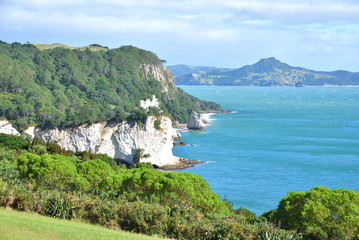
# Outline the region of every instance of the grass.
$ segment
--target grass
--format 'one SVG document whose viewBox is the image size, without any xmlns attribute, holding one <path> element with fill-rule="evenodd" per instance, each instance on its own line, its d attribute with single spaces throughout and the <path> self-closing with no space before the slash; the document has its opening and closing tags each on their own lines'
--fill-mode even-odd
<svg viewBox="0 0 359 240">
<path fill-rule="evenodd" d="M 81 50 L 83 51 L 87 49 L 85 48 L 89 48 L 92 51 L 108 51 L 108 49 L 106 48 L 94 46 L 76 47 L 74 47 L 59 43 L 56 43 L 52 44 L 32 44 L 40 50 L 42 51 L 45 50 L 60 47 L 60 48 L 75 49 Z"/>
<path fill-rule="evenodd" d="M 158 238 L 137 234 L 119 230 L 114 230 L 99 226 L 75 221 L 57 219 L 39 215 L 0 208 L 0 239 L 5 240 L 43 240 L 80 239 L 85 239 L 89 240 L 96 239 L 101 239 L 140 240 L 158 239 Z"/>
</svg>

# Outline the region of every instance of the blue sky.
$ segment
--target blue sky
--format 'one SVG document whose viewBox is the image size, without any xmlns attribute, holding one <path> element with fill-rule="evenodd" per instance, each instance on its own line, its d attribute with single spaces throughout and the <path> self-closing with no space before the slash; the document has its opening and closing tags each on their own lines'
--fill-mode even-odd
<svg viewBox="0 0 359 240">
<path fill-rule="evenodd" d="M 265 57 L 274 57 L 291 65 L 317 70 L 335 70 L 340 69 L 359 72 L 359 0 L 353 0 L 256 0 L 251 1 L 217 0 L 141 0 L 103 0 L 99 1 L 89 0 L 0 0 L 0 40 L 7 42 L 54 43 L 63 43 L 74 46 L 83 46 L 95 43 L 114 48 L 124 45 L 132 45 L 155 52 L 160 58 L 166 60 L 168 65 L 181 64 L 238 68 L 248 64 L 252 64 Z"/>
</svg>

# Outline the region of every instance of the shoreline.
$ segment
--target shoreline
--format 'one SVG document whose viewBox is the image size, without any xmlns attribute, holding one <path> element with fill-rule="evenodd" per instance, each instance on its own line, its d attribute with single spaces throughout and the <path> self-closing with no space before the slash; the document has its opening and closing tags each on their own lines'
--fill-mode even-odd
<svg viewBox="0 0 359 240">
<path fill-rule="evenodd" d="M 156 166 L 157 168 L 165 171 L 170 170 L 178 170 L 190 168 L 205 163 L 205 161 L 201 161 L 194 159 L 187 159 L 180 157 L 175 156 L 176 160 L 173 164 L 170 164 L 159 167 Z M 200 114 L 200 118 L 201 120 L 206 126 L 212 124 L 211 117 L 212 115 L 222 113 L 233 113 L 233 111 L 225 110 L 211 110 L 209 111 L 201 111 Z M 178 132 L 187 131 L 188 131 L 187 124 L 180 124 L 173 128 Z M 185 142 L 179 141 L 177 141 L 182 139 L 178 139 L 173 142 L 173 146 L 190 146 L 192 145 Z M 192 130 L 195 131 L 197 130 Z"/>
</svg>

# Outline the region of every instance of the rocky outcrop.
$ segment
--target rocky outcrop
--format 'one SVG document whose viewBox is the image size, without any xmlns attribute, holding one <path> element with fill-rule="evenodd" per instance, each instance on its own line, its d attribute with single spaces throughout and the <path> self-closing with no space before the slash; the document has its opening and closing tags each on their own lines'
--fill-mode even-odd
<svg viewBox="0 0 359 240">
<path fill-rule="evenodd" d="M 11 135 L 15 135 L 19 136 L 20 135 L 18 131 L 13 127 L 11 123 L 10 123 L 6 120 L 0 120 L 0 133 L 10 134 Z"/>
<path fill-rule="evenodd" d="M 189 118 L 189 120 L 187 124 L 187 128 L 189 129 L 198 130 L 205 130 L 205 126 L 203 122 L 200 118 L 200 117 L 197 112 L 193 111 L 191 111 Z"/>
<path fill-rule="evenodd" d="M 140 102 L 140 106 L 148 111 L 150 107 L 160 108 L 160 104 L 158 100 L 154 94 L 152 97 L 152 99 L 142 100 Z"/>
<path fill-rule="evenodd" d="M 166 93 L 168 99 L 173 99 L 175 95 L 176 91 L 175 81 L 173 76 L 170 70 L 165 67 L 160 65 L 147 64 L 143 64 L 139 67 L 144 71 L 146 79 L 153 78 L 160 82 L 162 86 L 162 91 Z"/>
<path fill-rule="evenodd" d="M 35 127 L 32 132 L 26 131 L 31 135 L 40 139 L 45 142 L 57 142 L 63 148 L 67 150 L 78 151 L 87 151 L 91 153 L 103 153 L 115 159 L 119 159 L 133 165 L 133 158 L 137 149 L 141 149 L 142 152 L 140 162 L 149 162 L 160 167 L 168 165 L 174 165 L 180 160 L 172 154 L 173 140 L 180 137 L 178 132 L 172 128 L 172 121 L 167 117 L 157 117 L 150 116 L 144 124 L 138 124 L 136 123 L 130 124 L 126 122 L 122 123 L 106 123 L 106 122 L 89 125 L 84 125 L 76 128 L 64 130 L 55 129 L 51 130 L 43 130 Z M 157 119 L 161 121 L 161 130 L 154 129 L 154 121 Z"/>
</svg>

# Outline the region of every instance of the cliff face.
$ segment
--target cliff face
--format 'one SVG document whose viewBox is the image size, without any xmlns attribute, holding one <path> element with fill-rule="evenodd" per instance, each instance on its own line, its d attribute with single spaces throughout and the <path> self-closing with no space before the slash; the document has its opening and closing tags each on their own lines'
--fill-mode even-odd
<svg viewBox="0 0 359 240">
<path fill-rule="evenodd" d="M 0 133 L 10 134 L 11 135 L 15 135 L 19 136 L 20 135 L 18 131 L 6 120 L 0 120 Z"/>
<path fill-rule="evenodd" d="M 203 122 L 200 118 L 200 117 L 195 111 L 191 111 L 189 118 L 188 124 L 187 125 L 188 129 L 199 130 L 205 130 L 205 126 Z"/>
<path fill-rule="evenodd" d="M 152 77 L 161 83 L 163 90 L 167 95 L 168 99 L 173 99 L 173 97 L 176 91 L 175 82 L 174 78 L 170 70 L 163 66 L 154 65 L 150 64 L 141 64 L 140 68 L 145 74 L 145 76 L 148 80 L 148 78 Z"/>
<path fill-rule="evenodd" d="M 127 123 L 99 123 L 91 125 L 84 125 L 73 129 L 61 130 L 57 129 L 47 130 L 42 130 L 38 128 L 32 128 L 25 132 L 46 142 L 57 142 L 63 148 L 67 150 L 78 151 L 87 151 L 91 153 L 104 153 L 115 159 L 121 159 L 133 165 L 133 157 L 137 149 L 143 149 L 143 156 L 148 155 L 140 159 L 140 162 L 150 162 L 159 166 L 163 166 L 173 164 L 177 161 L 177 157 L 173 156 L 172 152 L 173 142 L 174 139 L 180 137 L 178 132 L 172 128 L 172 121 L 167 117 L 161 117 L 157 118 L 149 116 L 145 124 L 139 124 L 135 123 L 131 125 Z M 154 121 L 157 119 L 161 121 L 161 130 L 154 129 Z"/>
</svg>

